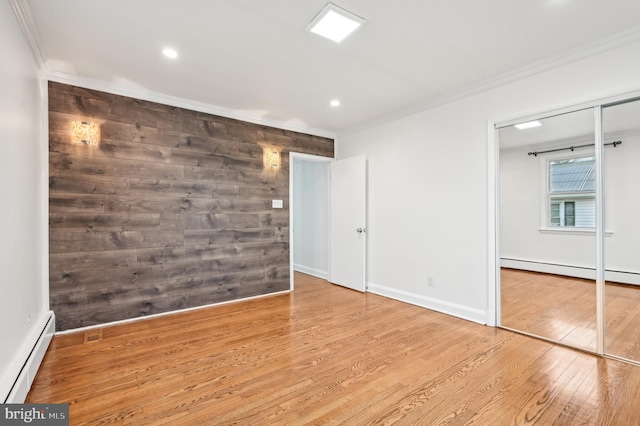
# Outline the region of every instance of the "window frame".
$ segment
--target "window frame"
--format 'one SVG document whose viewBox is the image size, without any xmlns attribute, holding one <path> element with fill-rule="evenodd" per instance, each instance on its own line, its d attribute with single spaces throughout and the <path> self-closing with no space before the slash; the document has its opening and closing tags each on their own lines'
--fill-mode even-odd
<svg viewBox="0 0 640 426">
<path fill-rule="evenodd" d="M 581 192 L 551 193 L 551 162 L 591 157 L 596 156 L 592 148 L 582 148 L 569 153 L 559 154 L 550 154 L 540 156 L 541 177 L 542 184 L 540 186 L 540 205 L 541 211 L 540 218 L 541 222 L 539 231 L 545 233 L 595 233 L 595 227 L 581 227 L 564 225 L 565 218 L 563 208 L 565 202 L 574 202 L 582 198 L 595 199 L 597 192 Z M 551 206 L 552 202 L 561 203 L 560 212 L 561 225 L 551 225 Z M 574 203 L 574 224 L 576 218 Z"/>
</svg>

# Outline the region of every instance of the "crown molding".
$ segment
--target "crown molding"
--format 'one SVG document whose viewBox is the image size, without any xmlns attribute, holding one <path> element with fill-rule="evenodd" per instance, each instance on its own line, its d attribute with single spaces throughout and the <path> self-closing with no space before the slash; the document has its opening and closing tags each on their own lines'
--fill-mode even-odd
<svg viewBox="0 0 640 426">
<path fill-rule="evenodd" d="M 34 20 L 31 9 L 27 1 L 28 0 L 8 0 L 13 10 L 19 25 L 39 67 L 42 73 L 47 73 L 46 55 L 42 46 L 41 38 Z"/>
<path fill-rule="evenodd" d="M 95 79 L 84 78 L 72 75 L 49 70 L 47 64 L 47 56 L 42 45 L 40 35 L 34 20 L 32 12 L 27 0 L 8 0 L 44 78 L 50 80 L 86 88 L 134 98 L 197 111 L 243 121 L 296 132 L 334 139 L 337 137 L 335 132 L 299 125 L 293 125 L 283 121 L 264 118 L 238 111 L 204 103 L 146 90 L 122 87 L 112 83 Z"/>
<path fill-rule="evenodd" d="M 56 82 L 109 93 L 186 109 L 242 121 L 311 135 L 335 139 L 337 133 L 321 129 L 298 125 L 292 125 L 283 121 L 265 118 L 218 106 L 165 94 L 144 89 L 127 87 L 101 80 L 81 77 L 64 73 L 48 71 L 44 78 Z"/>
<path fill-rule="evenodd" d="M 504 73 L 458 89 L 432 99 L 426 102 L 403 109 L 360 125 L 337 132 L 337 138 L 345 137 L 376 126 L 389 123 L 415 114 L 480 93 L 538 74 L 605 52 L 636 42 L 640 41 L 640 26 L 636 26 L 629 29 L 561 53 L 529 64 L 511 71 Z"/>
<path fill-rule="evenodd" d="M 28 0 L 8 0 L 44 78 L 50 80 L 82 87 L 197 111 L 267 126 L 334 139 L 347 136 L 388 123 L 520 80 L 601 53 L 632 43 L 640 41 L 640 25 L 545 59 L 455 90 L 427 101 L 368 121 L 362 124 L 336 132 L 288 123 L 284 121 L 265 118 L 239 111 L 205 103 L 138 88 L 122 87 L 106 81 L 81 77 L 49 70 L 47 64 L 47 57 L 41 42 L 41 38 L 34 20 Z"/>
</svg>

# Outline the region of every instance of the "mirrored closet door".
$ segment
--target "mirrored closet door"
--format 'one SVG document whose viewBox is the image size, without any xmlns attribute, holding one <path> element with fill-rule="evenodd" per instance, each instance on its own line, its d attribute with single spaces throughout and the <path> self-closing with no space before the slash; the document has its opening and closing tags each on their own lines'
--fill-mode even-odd
<svg viewBox="0 0 640 426">
<path fill-rule="evenodd" d="M 640 166 L 636 161 L 640 161 L 640 101 L 636 100 L 604 107 L 602 112 L 604 141 L 607 146 L 604 151 L 604 188 L 605 226 L 604 230 L 605 298 L 605 353 L 614 356 L 637 362 L 640 361 Z"/>
<path fill-rule="evenodd" d="M 498 132 L 499 142 L 499 185 L 500 309 L 500 324 L 504 327 L 590 351 L 596 351 L 596 187 L 597 171 L 594 146 L 595 142 L 594 109 L 590 108 L 500 128 Z"/>
</svg>

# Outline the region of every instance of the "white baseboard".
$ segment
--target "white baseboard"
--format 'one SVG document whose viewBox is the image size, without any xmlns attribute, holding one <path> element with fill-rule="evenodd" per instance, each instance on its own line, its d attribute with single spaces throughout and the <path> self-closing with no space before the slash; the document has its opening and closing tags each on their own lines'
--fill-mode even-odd
<svg viewBox="0 0 640 426">
<path fill-rule="evenodd" d="M 13 371 L 17 372 L 9 380 L 13 379 L 8 395 L 4 395 L 4 403 L 24 403 L 50 342 L 55 332 L 55 317 L 53 311 L 46 311 L 37 321 L 32 328 L 26 344 L 20 349 L 18 359 L 13 365 Z"/>
<path fill-rule="evenodd" d="M 298 264 L 294 264 L 294 271 L 300 272 L 309 275 L 319 278 L 327 280 L 328 278 L 328 271 L 325 271 L 312 268 Z"/>
<path fill-rule="evenodd" d="M 160 313 L 131 318 L 93 325 L 60 331 L 55 334 L 57 335 L 62 335 L 71 334 L 125 324 L 143 321 L 150 319 L 199 310 L 253 300 L 291 293 L 291 289 L 282 291 L 247 297 L 209 304 L 188 308 L 178 309 Z"/>
<path fill-rule="evenodd" d="M 559 275 L 594 280 L 596 279 L 596 272 L 594 268 L 587 268 L 537 262 L 513 259 L 501 259 L 501 267 Z M 636 285 L 640 285 L 640 274 L 628 272 L 605 270 L 605 280 L 611 282 Z"/>
<path fill-rule="evenodd" d="M 379 295 L 432 310 L 449 315 L 481 324 L 487 324 L 487 312 L 485 311 L 441 300 L 430 298 L 425 296 L 371 283 L 367 283 L 367 291 Z"/>
</svg>

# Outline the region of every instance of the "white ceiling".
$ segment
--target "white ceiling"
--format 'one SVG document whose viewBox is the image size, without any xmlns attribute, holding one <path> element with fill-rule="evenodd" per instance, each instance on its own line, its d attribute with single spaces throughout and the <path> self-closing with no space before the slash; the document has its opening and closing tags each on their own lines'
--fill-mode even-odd
<svg viewBox="0 0 640 426">
<path fill-rule="evenodd" d="M 366 19 L 367 23 L 339 45 L 304 30 L 325 4 L 326 0 L 24 0 L 31 8 L 49 75 L 110 84 L 127 90 L 165 95 L 221 108 L 233 114 L 315 133 L 338 134 L 442 101 L 448 97 L 484 87 L 506 77 L 609 42 L 639 36 L 640 0 L 404 0 L 400 1 L 364 0 L 335 0 L 334 3 Z M 169 61 L 160 52 L 166 45 L 177 49 L 179 58 Z M 329 107 L 329 100 L 336 98 L 343 104 L 337 108 Z"/>
</svg>

